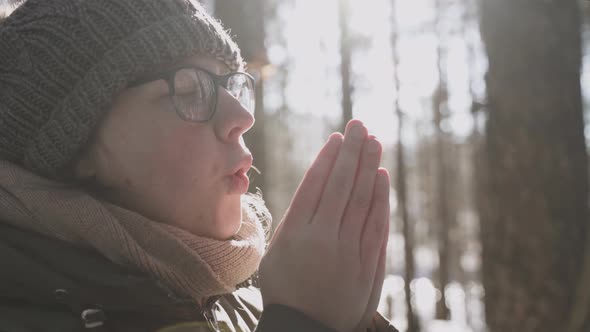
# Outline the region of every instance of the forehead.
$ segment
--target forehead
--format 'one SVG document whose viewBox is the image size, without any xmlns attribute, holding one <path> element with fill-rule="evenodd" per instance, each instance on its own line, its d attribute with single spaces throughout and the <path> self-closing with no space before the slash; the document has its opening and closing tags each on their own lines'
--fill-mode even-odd
<svg viewBox="0 0 590 332">
<path fill-rule="evenodd" d="M 221 61 L 209 56 L 194 55 L 187 57 L 172 62 L 155 66 L 148 75 L 159 73 L 166 72 L 174 68 L 177 68 L 183 66 L 192 66 L 202 68 L 207 70 L 218 75 L 222 75 L 230 72 L 230 68 Z"/>
</svg>

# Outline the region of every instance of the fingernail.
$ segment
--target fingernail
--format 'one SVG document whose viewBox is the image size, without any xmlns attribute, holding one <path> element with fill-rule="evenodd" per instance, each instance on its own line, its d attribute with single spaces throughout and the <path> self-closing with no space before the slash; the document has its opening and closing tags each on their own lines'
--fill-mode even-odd
<svg viewBox="0 0 590 332">
<path fill-rule="evenodd" d="M 360 138 L 364 136 L 364 127 L 360 124 L 355 124 L 351 126 L 350 131 L 351 131 L 351 135 L 356 138 Z"/>
<path fill-rule="evenodd" d="M 333 133 L 329 136 L 329 140 L 331 140 L 337 138 L 339 139 L 343 137 L 343 135 L 339 132 L 335 132 Z"/>
<path fill-rule="evenodd" d="M 342 142 L 343 140 L 343 135 L 340 133 L 334 133 L 330 135 L 326 143 L 326 144 L 330 144 L 334 145 L 335 144 L 339 144 L 336 142 Z"/>
</svg>

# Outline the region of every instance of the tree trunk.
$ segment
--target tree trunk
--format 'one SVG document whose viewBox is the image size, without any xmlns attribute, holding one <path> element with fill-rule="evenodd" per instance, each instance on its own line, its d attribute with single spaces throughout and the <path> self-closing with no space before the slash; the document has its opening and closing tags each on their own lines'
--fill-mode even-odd
<svg viewBox="0 0 590 332">
<path fill-rule="evenodd" d="M 477 212 L 482 212 L 481 201 L 486 198 L 482 193 L 482 185 L 484 182 L 484 176 L 486 163 L 482 159 L 483 147 L 483 135 L 482 128 L 480 128 L 478 118 L 484 114 L 482 110 L 484 106 L 474 90 L 474 77 L 477 75 L 476 68 L 475 42 L 468 37 L 468 32 L 476 26 L 477 22 L 477 6 L 474 0 L 463 0 L 463 10 L 461 34 L 466 44 L 466 64 L 468 76 L 468 88 L 471 105 L 470 109 L 472 118 L 474 123 L 471 134 L 467 141 L 470 151 L 469 159 L 472 165 L 472 171 L 469 183 L 470 205 Z M 465 305 L 467 326 L 474 331 L 479 331 L 480 325 L 475 323 L 482 319 L 485 321 L 485 317 L 476 317 L 470 305 L 475 299 L 471 291 L 466 291 L 464 301 Z M 465 278 L 463 285 L 464 289 L 468 289 L 470 284 L 481 280 L 481 267 L 476 271 L 463 272 Z M 480 233 L 476 232 L 473 236 L 474 241 L 480 238 Z"/>
<path fill-rule="evenodd" d="M 245 139 L 254 157 L 254 166 L 262 172 L 251 177 L 251 188 L 260 188 L 263 192 L 267 185 L 265 172 L 267 168 L 265 119 L 263 94 L 264 84 L 261 70 L 268 62 L 265 44 L 265 25 L 266 19 L 265 0 L 252 0 L 248 1 L 236 0 L 217 0 L 215 4 L 215 16 L 220 19 L 225 27 L 231 30 L 232 36 L 239 45 L 242 56 L 248 64 L 248 71 L 256 77 L 256 105 L 254 114 L 256 119 L 256 125 L 245 135 Z"/>
<path fill-rule="evenodd" d="M 581 53 L 579 12 L 576 0 L 547 1 L 527 0 L 487 0 L 481 2 L 481 30 L 489 61 L 487 84 L 489 114 L 486 126 L 487 199 L 481 217 L 483 273 L 487 322 L 491 332 L 565 331 L 576 292 L 576 286 L 580 274 L 588 221 L 588 179 L 580 85 L 580 69 Z"/>
<path fill-rule="evenodd" d="M 400 84 L 398 71 L 399 65 L 399 60 L 397 38 L 398 40 L 396 10 L 396 0 L 391 0 L 391 5 L 392 15 L 391 19 L 392 29 L 391 41 L 393 58 L 393 62 L 395 98 L 394 111 L 398 121 L 398 131 L 396 155 L 396 190 L 399 216 L 402 222 L 402 227 L 404 239 L 404 254 L 405 259 L 404 278 L 405 282 L 404 285 L 407 319 L 407 332 L 419 332 L 418 322 L 415 315 L 411 299 L 411 290 L 410 286 L 415 274 L 415 266 L 413 249 L 414 247 L 414 240 L 408 213 L 407 202 L 407 183 L 403 136 L 402 136 L 404 116 L 399 104 Z"/>
<path fill-rule="evenodd" d="M 438 74 L 439 80 L 438 86 L 433 97 L 433 119 L 435 131 L 435 157 L 436 203 L 436 217 L 439 223 L 438 232 L 438 251 L 439 255 L 438 286 L 440 287 L 441 297 L 436 306 L 436 319 L 446 320 L 450 319 L 450 312 L 447 306 L 446 300 L 445 289 L 449 282 L 450 244 L 449 236 L 450 226 L 450 215 L 448 198 L 447 177 L 447 167 L 444 151 L 444 146 L 445 134 L 441 127 L 441 122 L 443 118 L 443 107 L 446 107 L 447 97 L 447 91 L 445 73 L 444 69 L 445 59 L 443 53 L 441 27 L 441 13 L 442 9 L 441 0 L 436 0 L 436 12 L 435 27 L 438 43 L 437 48 Z"/>
<path fill-rule="evenodd" d="M 405 263 L 404 274 L 404 287 L 407 312 L 407 319 L 408 325 L 407 332 L 419 332 L 418 322 L 414 313 L 411 297 L 411 290 L 410 286 L 415 274 L 415 267 L 413 250 L 414 246 L 413 233 L 409 219 L 407 205 L 407 192 L 406 171 L 404 149 L 402 136 L 403 122 L 403 115 L 397 104 L 398 128 L 398 136 L 397 149 L 396 168 L 397 172 L 396 177 L 396 181 L 397 197 L 400 217 L 402 221 L 403 227 Z"/>
<path fill-rule="evenodd" d="M 341 97 L 342 115 L 341 131 L 344 132 L 345 126 L 352 118 L 352 95 L 353 91 L 351 79 L 351 49 L 352 47 L 348 22 L 349 14 L 349 0 L 339 0 L 339 15 L 340 37 L 340 47 L 341 61 L 340 65 L 342 98 Z"/>
</svg>

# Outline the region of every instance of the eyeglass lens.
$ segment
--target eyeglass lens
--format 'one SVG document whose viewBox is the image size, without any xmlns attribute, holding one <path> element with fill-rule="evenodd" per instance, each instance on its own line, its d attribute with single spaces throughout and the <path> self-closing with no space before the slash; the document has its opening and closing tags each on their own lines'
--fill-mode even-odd
<svg viewBox="0 0 590 332">
<path fill-rule="evenodd" d="M 254 103 L 255 99 L 253 82 L 249 77 L 242 73 L 236 73 L 228 79 L 226 90 L 227 89 L 249 112 L 253 113 L 255 107 Z"/>
<path fill-rule="evenodd" d="M 174 93 L 172 100 L 177 111 L 182 118 L 189 121 L 206 121 L 211 118 L 215 110 L 217 100 L 215 83 L 211 76 L 205 71 L 194 68 L 187 68 L 177 71 L 174 80 Z M 255 96 L 253 83 L 250 77 L 242 73 L 233 73 L 227 80 L 224 88 L 246 108 L 249 112 L 253 113 Z"/>
</svg>

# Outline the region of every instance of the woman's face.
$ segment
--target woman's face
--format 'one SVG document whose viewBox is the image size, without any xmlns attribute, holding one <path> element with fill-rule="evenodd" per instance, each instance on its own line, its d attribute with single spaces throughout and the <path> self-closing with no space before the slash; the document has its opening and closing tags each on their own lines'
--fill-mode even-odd
<svg viewBox="0 0 590 332">
<path fill-rule="evenodd" d="M 202 123 L 184 121 L 176 113 L 169 97 L 167 83 L 163 80 L 156 80 L 123 91 L 114 101 L 112 108 L 101 123 L 91 148 L 78 165 L 78 173 L 95 175 L 99 183 L 114 202 L 156 221 L 172 224 L 195 234 L 220 239 L 228 239 L 238 231 L 241 223 L 241 196 L 247 188 L 247 184 L 238 180 L 251 167 L 252 157 L 243 140 L 243 134 L 251 128 L 254 122 L 253 115 L 223 88 L 218 86 L 217 108 L 210 121 Z M 230 72 L 222 62 L 210 58 L 193 56 L 168 66 L 188 65 L 202 68 L 212 73 L 220 75 Z"/>
</svg>

